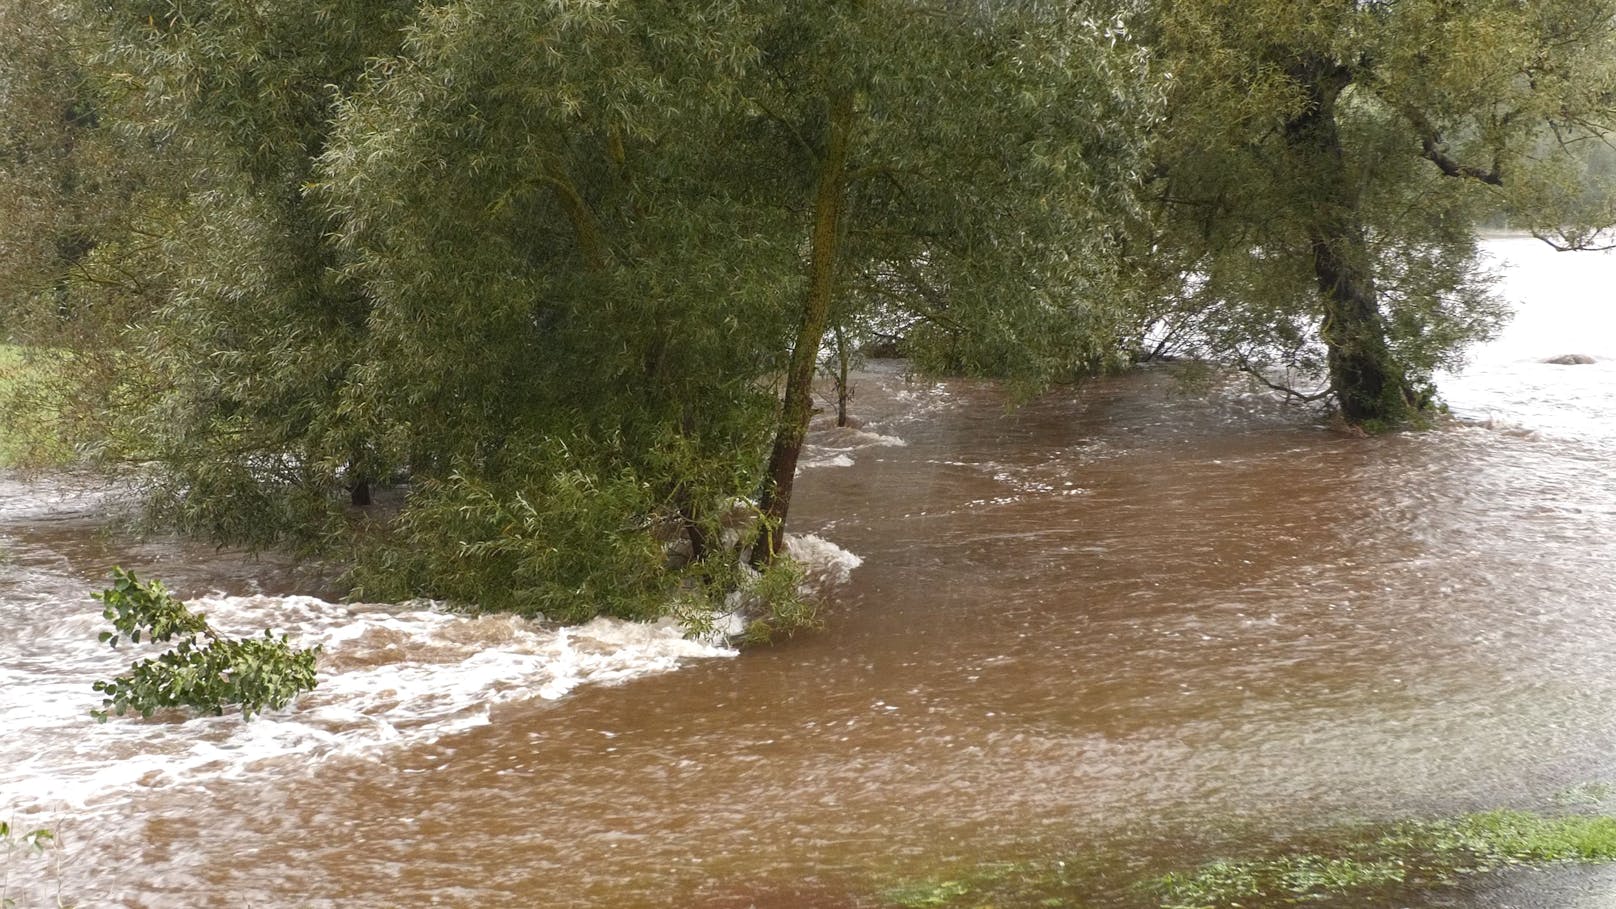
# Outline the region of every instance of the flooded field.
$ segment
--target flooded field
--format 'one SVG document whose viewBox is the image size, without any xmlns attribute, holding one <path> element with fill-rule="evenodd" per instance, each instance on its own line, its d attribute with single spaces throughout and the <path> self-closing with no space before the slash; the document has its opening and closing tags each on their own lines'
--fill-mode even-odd
<svg viewBox="0 0 1616 909">
<path fill-rule="evenodd" d="M 792 518 L 829 585 L 826 631 L 744 655 L 661 628 L 603 622 L 563 631 L 505 618 L 468 619 L 419 608 L 335 603 L 300 567 L 171 542 L 135 542 L 102 533 L 105 493 L 67 477 L 0 481 L 0 812 L 59 831 L 59 849 L 19 864 L 8 886 L 24 903 L 94 906 L 878 907 L 884 885 L 982 861 L 1080 855 L 1127 875 L 1306 836 L 1337 824 L 1549 804 L 1571 786 L 1616 778 L 1616 304 L 1609 256 L 1559 257 L 1527 240 L 1491 241 L 1521 316 L 1442 389 L 1460 421 L 1428 433 L 1353 439 L 1240 383 L 1187 391 L 1173 368 L 1149 368 L 1012 408 L 990 383 L 911 381 L 896 364 L 877 364 L 857 379 L 859 430 L 818 430 Z M 156 575 L 240 633 L 271 626 L 325 647 L 320 688 L 291 711 L 244 726 L 232 718 L 94 724 L 91 683 L 128 661 L 95 642 L 100 613 L 87 597 L 115 563 Z M 1606 870 L 1495 876 L 1431 896 L 1429 906 L 1596 906 L 1616 885 Z M 1542 359 L 1571 352 L 1596 357 L 1593 365 L 1549 366 Z"/>
</svg>

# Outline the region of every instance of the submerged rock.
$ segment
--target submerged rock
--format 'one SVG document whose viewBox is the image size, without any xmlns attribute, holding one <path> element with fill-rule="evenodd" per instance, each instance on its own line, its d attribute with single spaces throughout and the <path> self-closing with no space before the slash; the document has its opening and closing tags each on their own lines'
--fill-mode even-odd
<svg viewBox="0 0 1616 909">
<path fill-rule="evenodd" d="M 1567 354 L 1550 358 L 1543 361 L 1545 363 L 1557 365 L 1583 365 L 1592 364 L 1597 361 L 1591 356 L 1579 354 Z"/>
</svg>

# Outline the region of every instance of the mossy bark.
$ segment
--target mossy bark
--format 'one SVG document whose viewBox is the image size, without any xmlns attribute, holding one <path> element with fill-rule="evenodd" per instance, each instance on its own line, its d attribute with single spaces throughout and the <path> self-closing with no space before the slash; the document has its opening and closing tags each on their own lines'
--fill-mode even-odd
<svg viewBox="0 0 1616 909">
<path fill-rule="evenodd" d="M 1336 117 L 1337 100 L 1353 76 L 1347 67 L 1318 59 L 1300 61 L 1290 73 L 1307 91 L 1307 108 L 1286 123 L 1286 141 L 1304 169 L 1304 178 L 1316 196 L 1309 236 L 1313 273 L 1321 296 L 1324 316 L 1321 333 L 1326 346 L 1330 384 L 1344 419 L 1356 426 L 1392 427 L 1416 418 L 1419 407 L 1403 369 L 1389 345 L 1372 269 L 1359 195 L 1346 165 L 1342 140 Z"/>
<path fill-rule="evenodd" d="M 763 519 L 750 559 L 754 566 L 768 565 L 781 550 L 785 519 L 790 506 L 797 464 L 812 412 L 812 384 L 833 301 L 846 184 L 848 155 L 853 116 L 853 97 L 845 91 L 830 98 L 825 145 L 819 160 L 809 258 L 809 286 L 804 300 L 801 324 L 788 367 L 780 417 L 759 507 Z"/>
</svg>

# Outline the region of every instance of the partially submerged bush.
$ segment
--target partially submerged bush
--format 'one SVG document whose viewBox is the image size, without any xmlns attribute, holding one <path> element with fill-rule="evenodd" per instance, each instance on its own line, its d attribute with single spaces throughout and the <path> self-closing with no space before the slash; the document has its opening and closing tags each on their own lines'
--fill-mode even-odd
<svg viewBox="0 0 1616 909">
<path fill-rule="evenodd" d="M 739 642 L 750 645 L 760 645 L 794 637 L 797 633 L 819 629 L 822 625 L 816 599 L 803 593 L 803 568 L 786 557 L 770 563 L 745 592 L 751 605 L 745 630 Z"/>
<path fill-rule="evenodd" d="M 178 639 L 177 646 L 155 658 L 134 663 L 129 674 L 94 683 L 94 689 L 104 694 L 103 709 L 91 713 L 103 723 L 112 713 L 122 716 L 132 710 L 148 718 L 159 708 L 186 707 L 220 715 L 227 706 L 239 706 L 244 717 L 288 705 L 298 694 L 315 688 L 315 660 L 319 648 L 294 649 L 283 634 L 277 638 L 266 628 L 261 638 L 225 638 L 207 624 L 204 614 L 192 612 L 158 581 L 140 582 L 134 574 L 115 567 L 112 587 L 92 596 L 106 604 L 103 613 L 116 630 L 101 633 L 100 639 L 116 648 L 121 641 L 165 643 Z"/>
<path fill-rule="evenodd" d="M 759 571 L 743 561 L 744 551 L 729 559 L 709 561 L 681 594 L 669 610 L 691 636 L 706 640 L 719 639 L 738 646 L 757 646 L 775 642 L 821 627 L 817 599 L 805 592 L 803 567 L 789 558 L 779 558 Z"/>
<path fill-rule="evenodd" d="M 580 438 L 535 443 L 493 465 L 418 482 L 395 523 L 364 543 L 352 578 L 359 596 L 389 599 L 424 596 L 481 612 L 509 613 L 575 624 L 600 616 L 642 621 L 672 616 L 698 637 L 735 636 L 730 617 L 749 620 L 746 643 L 787 636 L 815 625 L 814 607 L 797 589 L 803 574 L 790 559 L 780 558 L 760 572 L 746 564 L 759 517 L 755 503 L 734 491 L 756 482 L 742 472 L 711 485 L 659 485 L 646 478 L 652 475 L 702 477 L 698 452 L 688 452 L 645 473 L 619 456 L 619 446 Z M 665 459 L 676 445 L 659 449 Z"/>
<path fill-rule="evenodd" d="M 645 516 L 656 508 L 644 484 L 626 471 L 614 476 L 590 471 L 568 463 L 563 452 L 523 470 L 493 478 L 465 473 L 422 482 L 411 494 L 395 532 L 368 553 L 354 575 L 364 595 L 384 598 L 422 596 L 475 606 L 480 611 L 507 612 L 565 622 L 581 622 L 602 614 L 630 620 L 658 617 L 673 597 L 678 578 L 665 568 L 666 557 Z"/>
</svg>

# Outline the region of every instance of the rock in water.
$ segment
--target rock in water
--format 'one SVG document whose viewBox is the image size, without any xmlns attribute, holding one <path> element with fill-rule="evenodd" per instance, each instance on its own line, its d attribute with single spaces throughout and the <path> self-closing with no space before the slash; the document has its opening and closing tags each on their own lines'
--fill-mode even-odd
<svg viewBox="0 0 1616 909">
<path fill-rule="evenodd" d="M 1547 359 L 1543 362 L 1550 364 L 1561 365 L 1581 365 L 1592 364 L 1596 362 L 1594 358 L 1590 356 L 1579 354 L 1567 354 Z"/>
</svg>

